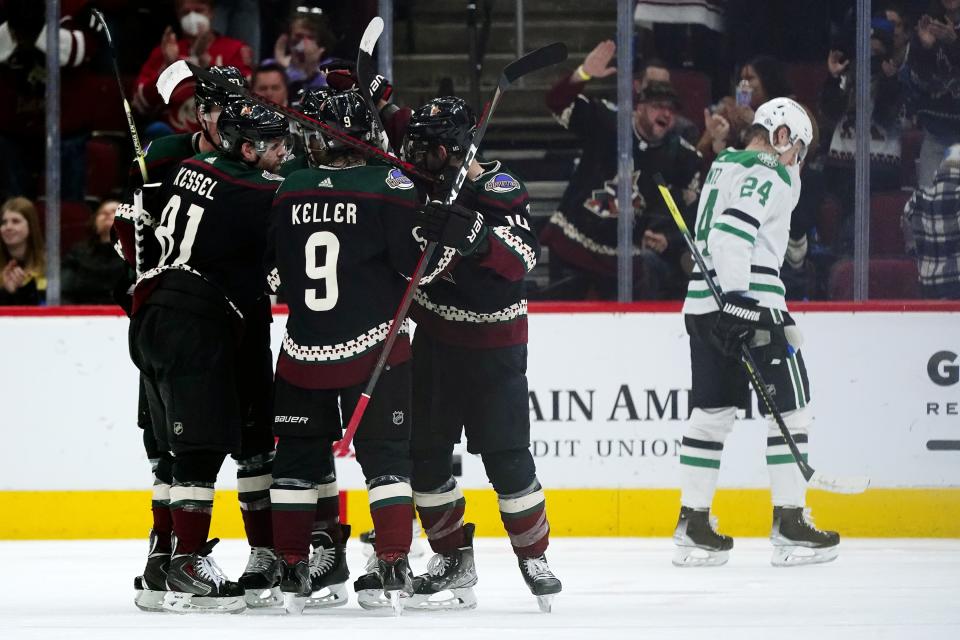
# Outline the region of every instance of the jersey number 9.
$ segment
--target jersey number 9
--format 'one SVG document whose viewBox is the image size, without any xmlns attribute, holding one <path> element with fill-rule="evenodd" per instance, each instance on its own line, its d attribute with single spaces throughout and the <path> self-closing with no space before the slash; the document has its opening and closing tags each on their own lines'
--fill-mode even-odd
<svg viewBox="0 0 960 640">
<path fill-rule="evenodd" d="M 305 246 L 305 270 L 307 277 L 313 280 L 324 280 L 325 293 L 319 298 L 315 288 L 305 289 L 305 303 L 308 308 L 314 311 L 328 311 L 334 308 L 338 301 L 339 293 L 336 268 L 340 249 L 340 243 L 336 235 L 328 231 L 319 231 L 310 235 Z M 317 259 L 318 251 L 321 247 L 325 249 L 325 258 L 322 264 L 318 264 Z"/>
</svg>

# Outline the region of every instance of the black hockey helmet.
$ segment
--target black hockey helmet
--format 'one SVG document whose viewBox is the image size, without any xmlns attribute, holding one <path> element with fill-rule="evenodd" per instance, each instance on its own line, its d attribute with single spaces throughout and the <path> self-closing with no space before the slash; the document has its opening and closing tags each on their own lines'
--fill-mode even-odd
<svg viewBox="0 0 960 640">
<path fill-rule="evenodd" d="M 299 92 L 296 100 L 294 104 L 296 109 L 305 115 L 315 120 L 319 120 L 322 105 L 325 100 L 337 91 L 328 86 L 322 86 L 313 88 L 303 89 Z"/>
<path fill-rule="evenodd" d="M 285 118 L 279 114 L 250 100 L 241 99 L 228 103 L 221 113 L 216 126 L 221 139 L 221 149 L 235 156 L 239 156 L 243 142 L 250 142 L 259 155 L 264 153 L 271 142 L 282 140 L 290 147 L 288 138 L 289 128 Z"/>
<path fill-rule="evenodd" d="M 195 87 L 195 100 L 198 109 L 208 110 L 214 107 L 225 107 L 232 102 L 241 98 L 240 94 L 231 92 L 211 82 L 198 78 Z M 225 80 L 242 88 L 247 88 L 246 80 L 239 69 L 233 66 L 212 66 L 207 70 L 212 74 L 220 76 Z"/>
<path fill-rule="evenodd" d="M 372 116 L 358 90 L 352 89 L 344 91 L 330 91 L 316 90 L 305 96 L 306 104 L 302 102 L 301 107 L 306 109 L 304 113 L 330 127 L 365 142 L 374 143 Z M 330 137 L 321 135 L 325 148 L 331 150 L 341 150 L 345 148 L 344 144 Z"/>
<path fill-rule="evenodd" d="M 464 99 L 452 96 L 445 96 L 432 99 L 412 113 L 408 126 L 403 150 L 408 161 L 413 161 L 416 153 L 432 146 L 440 144 L 447 148 L 451 154 L 464 155 L 472 140 L 477 123 L 474 113 Z"/>
</svg>

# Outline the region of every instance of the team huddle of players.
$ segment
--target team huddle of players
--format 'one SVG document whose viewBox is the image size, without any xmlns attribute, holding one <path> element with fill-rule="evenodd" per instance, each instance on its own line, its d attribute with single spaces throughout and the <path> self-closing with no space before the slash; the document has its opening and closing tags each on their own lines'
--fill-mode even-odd
<svg viewBox="0 0 960 640">
<path fill-rule="evenodd" d="M 419 328 L 412 342 L 405 322 L 357 430 L 353 446 L 368 488 L 376 549 L 367 573 L 353 583 L 362 607 L 467 608 L 474 606 L 473 524 L 464 523 L 464 497 L 452 473 L 453 447 L 465 430 L 470 453 L 480 454 L 499 501 L 501 515 L 527 585 L 545 609 L 561 587 L 544 558 L 549 533 L 543 493 L 530 452 L 526 370 L 527 320 L 523 278 L 536 262 L 539 246 L 530 226 L 525 186 L 498 162 L 472 162 L 456 205 L 442 204 L 451 174 L 461 166 L 477 121 L 460 98 L 436 98 L 411 114 L 399 140 L 403 157 L 437 180 L 414 182 L 400 170 L 323 134 L 290 125 L 282 115 L 210 81 L 198 80 L 196 98 L 201 132 L 154 140 L 146 154 L 148 177 L 118 214 L 117 231 L 125 256 L 138 273 L 131 300 L 130 353 L 141 374 L 141 425 L 155 477 L 151 545 L 146 568 L 136 582 L 138 606 L 146 610 L 236 612 L 248 607 L 283 605 L 289 611 L 345 604 L 348 573 L 344 552 L 350 529 L 339 521 L 338 487 L 331 451 L 371 375 L 398 306 L 427 242 L 438 242 L 410 311 Z M 239 500 L 251 554 L 239 582 L 228 581 L 210 554 L 217 540 L 208 538 L 216 476 L 227 454 L 237 459 Z M 364 143 L 379 145 L 374 117 L 357 90 L 315 89 L 300 96 L 299 111 Z M 414 505 L 436 555 L 423 575 L 414 578 L 408 561 Z M 274 376 L 269 338 L 271 291 L 290 306 Z M 211 71 L 239 87 L 244 83 L 237 69 L 216 67 Z"/>
<path fill-rule="evenodd" d="M 453 475 L 453 448 L 465 432 L 468 451 L 481 457 L 524 580 L 545 612 L 561 587 L 544 558 L 550 530 L 531 452 L 526 371 L 527 305 L 523 281 L 539 256 L 523 183 L 499 162 L 471 161 L 456 204 L 444 204 L 452 177 L 462 167 L 477 121 L 463 99 L 441 96 L 412 111 L 383 110 L 401 157 L 433 180 L 412 179 L 396 166 L 336 137 L 288 122 L 284 115 L 244 96 L 244 79 L 233 67 L 213 67 L 221 82 L 197 80 L 196 99 L 201 132 L 156 139 L 146 151 L 146 174 L 117 213 L 116 231 L 125 257 L 137 273 L 130 303 L 130 354 L 141 374 L 140 424 L 155 476 L 148 564 L 134 583 L 141 610 L 232 612 L 281 605 L 290 613 L 347 603 L 345 546 L 351 527 L 341 523 L 333 449 L 369 381 L 401 300 L 428 242 L 437 242 L 410 309 L 418 328 L 411 342 L 405 321 L 353 440 L 368 491 L 376 552 L 354 588 L 362 608 L 460 609 L 476 607 L 472 524 L 464 522 L 465 499 Z M 684 309 L 691 344 L 693 410 L 681 444 L 682 505 L 675 536 L 678 566 L 723 564 L 734 541 L 716 532 L 709 514 L 726 436 L 749 396 L 737 353 L 745 342 L 753 348 L 793 437 L 804 450 L 812 414 L 798 331 L 786 310 L 779 274 L 792 210 L 800 191 L 799 167 L 813 136 L 809 119 L 797 103 L 780 97 L 760 107 L 745 150 L 722 152 L 710 170 L 697 216 L 696 239 L 710 273 L 693 272 Z M 774 565 L 804 564 L 835 559 L 839 535 L 814 528 L 804 509 L 804 481 L 774 426 L 766 444 L 774 504 Z M 236 459 L 238 495 L 251 556 L 238 582 L 227 579 L 210 554 L 218 539 L 208 539 L 217 473 L 228 454 Z M 377 119 L 358 90 L 321 88 L 300 95 L 298 111 L 371 147 L 387 147 Z M 425 573 L 414 578 L 408 560 L 414 517 L 419 516 L 434 554 Z M 274 372 L 270 343 L 270 291 L 289 304 L 289 314 Z M 721 307 L 710 297 L 704 278 L 717 279 L 724 293 Z"/>
</svg>

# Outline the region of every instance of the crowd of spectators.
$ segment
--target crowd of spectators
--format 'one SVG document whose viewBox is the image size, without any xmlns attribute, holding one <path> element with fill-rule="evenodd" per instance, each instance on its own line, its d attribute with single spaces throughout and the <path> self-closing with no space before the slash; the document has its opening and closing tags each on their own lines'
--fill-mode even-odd
<svg viewBox="0 0 960 640">
<path fill-rule="evenodd" d="M 790 244 L 781 275 L 792 300 L 844 297 L 834 278 L 853 252 L 854 154 L 856 139 L 856 72 L 869 73 L 872 104 L 870 127 L 871 190 L 875 193 L 871 217 L 878 234 L 893 230 L 899 252 L 880 241 L 872 255 L 913 267 L 895 276 L 911 280 L 917 296 L 958 298 L 960 274 L 948 264 L 960 264 L 956 160 L 941 162 L 960 138 L 960 0 L 874 1 L 870 59 L 858 70 L 854 54 L 854 0 L 784 4 L 731 0 L 725 4 L 726 26 L 714 16 L 700 24 L 661 23 L 643 17 L 644 6 L 665 4 L 638 2 L 634 88 L 636 97 L 635 299 L 680 299 L 691 262 L 648 182 L 653 167 L 672 178 L 687 217 L 695 215 L 700 180 L 715 155 L 727 147 L 739 147 L 757 106 L 773 96 L 791 95 L 807 108 L 819 130 L 803 171 L 803 195 L 793 215 Z M 192 87 L 185 82 L 165 105 L 155 90 L 156 77 L 172 62 L 185 58 L 201 65 L 236 65 L 250 80 L 252 91 L 288 106 L 301 88 L 324 86 L 330 73 L 351 69 L 360 32 L 377 10 L 375 0 L 349 3 L 318 0 L 62 0 L 61 38 L 63 197 L 74 217 L 63 222 L 62 292 L 66 303 L 108 303 L 113 284 L 123 278 L 123 264 L 110 251 L 107 220 L 122 193 L 130 150 L 106 47 L 90 9 L 104 10 L 118 47 L 117 58 L 144 142 L 167 133 L 197 130 Z M 43 258 L 45 58 L 44 3 L 28 0 L 0 0 L 0 196 L 4 201 L 0 304 L 43 304 L 46 277 Z M 549 283 L 537 296 L 570 299 L 611 299 L 616 297 L 615 132 L 584 122 L 579 133 L 586 147 L 556 214 L 545 225 L 542 238 L 548 249 Z M 615 74 L 613 42 L 603 42 L 547 95 L 548 105 L 562 121 L 570 97 L 610 98 L 609 85 L 595 94 L 590 81 Z M 692 112 L 691 77 L 704 79 L 709 99 Z M 586 173 L 607 187 L 581 194 Z"/>
</svg>

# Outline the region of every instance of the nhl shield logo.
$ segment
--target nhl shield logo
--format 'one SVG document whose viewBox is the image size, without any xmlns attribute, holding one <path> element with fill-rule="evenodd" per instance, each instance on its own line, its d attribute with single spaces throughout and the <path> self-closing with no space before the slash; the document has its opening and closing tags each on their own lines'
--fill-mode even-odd
<svg viewBox="0 0 960 640">
<path fill-rule="evenodd" d="M 404 423 L 404 411 L 394 411 L 392 415 L 393 424 L 398 426 Z"/>
<path fill-rule="evenodd" d="M 173 433 L 178 436 L 182 434 L 184 429 L 183 427 L 183 423 L 178 421 L 173 423 Z"/>
</svg>

